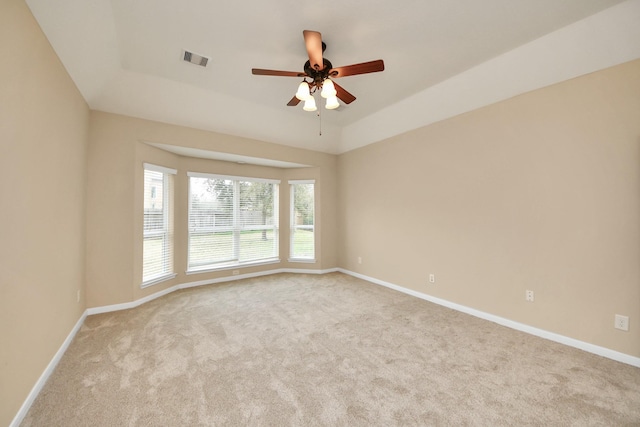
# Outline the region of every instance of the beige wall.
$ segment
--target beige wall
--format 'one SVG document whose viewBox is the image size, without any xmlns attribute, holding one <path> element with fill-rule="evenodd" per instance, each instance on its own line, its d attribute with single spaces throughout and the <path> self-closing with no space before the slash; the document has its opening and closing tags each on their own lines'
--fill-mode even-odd
<svg viewBox="0 0 640 427">
<path fill-rule="evenodd" d="M 0 309 L 0 425 L 5 426 L 10 423 L 30 391 L 84 311 L 85 205 L 86 146 L 88 139 L 89 109 L 22 0 L 3 0 L 0 4 L 0 151 Z M 81 302 L 76 301 L 77 290 L 81 291 Z"/>
<path fill-rule="evenodd" d="M 341 267 L 463 305 L 634 356 L 640 356 L 640 230 L 640 61 L 634 61 L 495 104 L 340 156 L 339 161 L 339 257 Z M 615 312 L 632 318 L 629 333 L 613 329 Z M 535 303 L 524 302 L 526 289 L 535 291 Z M 436 284 L 428 284 L 428 273 L 436 274 Z"/>
<path fill-rule="evenodd" d="M 284 268 L 322 270 L 337 267 L 336 203 L 337 197 L 337 156 L 226 135 L 94 111 L 91 115 L 88 175 L 87 232 L 88 236 L 87 283 L 87 307 L 94 307 L 129 302 L 178 284 L 209 280 L 233 275 L 231 270 L 186 275 L 187 255 L 187 235 L 188 171 L 263 178 L 280 179 L 280 264 L 239 268 L 241 274 Z M 179 170 L 175 182 L 175 254 L 176 278 L 144 289 L 140 288 L 142 274 L 143 162 L 169 167 Z M 317 235 L 316 250 L 317 262 L 313 264 L 288 263 L 289 219 L 289 179 L 315 179 L 317 184 Z M 313 166 L 308 168 L 283 169 L 178 156 L 149 145 L 143 141 L 218 151 L 227 153 L 280 160 Z"/>
<path fill-rule="evenodd" d="M 0 3 L 0 51 L 5 59 L 0 64 L 0 237 L 0 425 L 8 425 L 85 308 L 133 301 L 176 284 L 229 276 L 231 271 L 186 275 L 186 171 L 281 178 L 281 264 L 241 269 L 241 273 L 289 267 L 320 270 L 341 267 L 500 316 L 639 357 L 640 339 L 636 326 L 640 316 L 640 98 L 640 60 L 531 93 L 338 156 L 88 110 L 85 103 L 22 0 L 6 0 Z M 142 166 L 143 161 L 176 168 L 176 279 L 140 290 L 142 249 Z M 288 264 L 288 179 L 317 179 L 317 264 Z M 278 169 L 180 157 L 140 142 L 149 141 L 313 165 L 312 169 Z M 631 316 L 631 330 L 625 333 L 612 329 L 614 312 Z M 536 302 L 524 302 L 524 289 L 535 290 Z M 428 273 L 436 274 L 437 284 L 427 284 Z"/>
</svg>

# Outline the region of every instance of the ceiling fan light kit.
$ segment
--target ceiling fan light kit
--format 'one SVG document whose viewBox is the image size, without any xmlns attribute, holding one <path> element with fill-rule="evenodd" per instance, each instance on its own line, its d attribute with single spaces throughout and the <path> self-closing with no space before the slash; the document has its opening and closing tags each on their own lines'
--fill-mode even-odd
<svg viewBox="0 0 640 427">
<path fill-rule="evenodd" d="M 308 83 L 304 79 L 300 84 L 296 93 L 295 97 L 300 100 L 302 101 L 306 101 L 308 99 L 312 97 L 310 91 L 310 87 Z"/>
<path fill-rule="evenodd" d="M 329 110 L 338 108 L 340 104 L 338 99 L 348 105 L 357 98 L 331 79 L 342 77 L 384 71 L 384 60 L 378 60 L 334 68 L 330 61 L 322 56 L 327 45 L 322 41 L 321 35 L 318 31 L 304 30 L 303 34 L 309 59 L 304 65 L 304 72 L 297 72 L 261 69 L 252 68 L 252 75 L 263 75 L 293 77 L 303 77 L 303 81 L 299 85 L 295 96 L 288 102 L 287 106 L 297 106 L 300 101 L 305 101 L 303 111 L 316 111 L 317 107 L 313 96 L 315 92 L 320 91 L 320 95 L 327 100 L 325 106 Z"/>
<path fill-rule="evenodd" d="M 333 83 L 330 78 L 328 78 L 323 81 L 321 95 L 324 98 L 329 98 L 335 96 L 336 96 L 337 92 Z"/>
<path fill-rule="evenodd" d="M 317 108 L 314 97 L 312 96 L 311 96 L 305 100 L 305 103 L 303 107 L 303 110 L 308 111 L 315 111 L 318 109 Z"/>
<path fill-rule="evenodd" d="M 330 96 L 332 97 L 328 97 L 326 103 L 325 108 L 330 110 L 335 109 L 339 107 L 339 103 L 337 97 L 335 96 Z"/>
</svg>

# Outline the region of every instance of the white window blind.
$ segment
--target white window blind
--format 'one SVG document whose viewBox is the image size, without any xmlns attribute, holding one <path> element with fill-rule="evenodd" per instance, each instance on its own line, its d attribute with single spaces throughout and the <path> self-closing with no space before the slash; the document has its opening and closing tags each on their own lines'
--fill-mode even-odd
<svg viewBox="0 0 640 427">
<path fill-rule="evenodd" d="M 151 284 L 173 275 L 173 221 L 171 217 L 173 191 L 172 186 L 175 170 L 145 163 L 144 168 L 144 214 L 143 237 L 143 286 Z"/>
<path fill-rule="evenodd" d="M 277 259 L 279 243 L 278 228 L 278 181 L 269 180 L 189 173 L 189 218 L 188 271 L 205 270 Z"/>
<path fill-rule="evenodd" d="M 290 219 L 291 223 L 290 232 L 290 258 L 294 260 L 315 260 L 315 234 L 314 230 L 315 218 L 314 208 L 315 202 L 315 195 L 314 193 L 315 181 L 289 181 L 291 197 L 291 210 Z"/>
</svg>

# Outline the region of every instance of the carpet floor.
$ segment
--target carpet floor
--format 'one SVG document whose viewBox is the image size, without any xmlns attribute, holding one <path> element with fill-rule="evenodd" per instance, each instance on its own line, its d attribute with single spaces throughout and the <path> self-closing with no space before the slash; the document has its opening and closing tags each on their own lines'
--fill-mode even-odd
<svg viewBox="0 0 640 427">
<path fill-rule="evenodd" d="M 640 425 L 640 369 L 501 326 L 339 273 L 322 275 L 281 274 L 178 291 L 130 310 L 89 316 L 24 419 L 22 426 L 383 426 L 466 425 L 471 426 L 534 425 L 555 426 Z"/>
</svg>

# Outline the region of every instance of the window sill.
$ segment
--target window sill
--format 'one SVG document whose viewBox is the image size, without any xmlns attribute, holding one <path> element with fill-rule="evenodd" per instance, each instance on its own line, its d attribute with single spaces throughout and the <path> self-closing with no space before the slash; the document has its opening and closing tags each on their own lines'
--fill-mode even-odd
<svg viewBox="0 0 640 427">
<path fill-rule="evenodd" d="M 247 267 L 253 267 L 257 266 L 274 264 L 281 263 L 279 258 L 274 259 L 264 260 L 253 262 L 227 264 L 215 267 L 211 267 L 197 268 L 189 270 L 185 272 L 188 275 L 220 271 L 237 269 Z"/>
<path fill-rule="evenodd" d="M 178 275 L 175 273 L 171 273 L 143 282 L 139 287 L 143 289 L 147 287 L 152 286 L 165 281 L 168 280 L 175 278 Z"/>
</svg>

